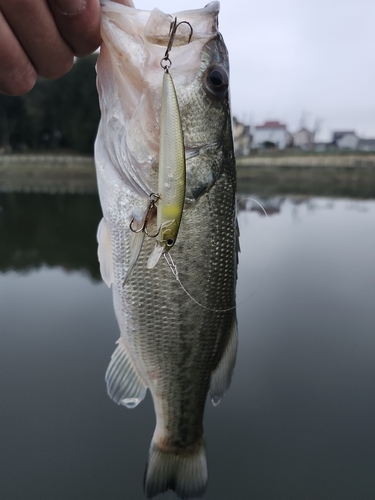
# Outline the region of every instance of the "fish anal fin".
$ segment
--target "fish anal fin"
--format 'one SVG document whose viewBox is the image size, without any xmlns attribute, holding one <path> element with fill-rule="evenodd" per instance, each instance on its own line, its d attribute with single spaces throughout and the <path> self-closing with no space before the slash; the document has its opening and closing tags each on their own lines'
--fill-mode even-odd
<svg viewBox="0 0 375 500">
<path fill-rule="evenodd" d="M 118 404 L 129 408 L 133 408 L 139 404 L 144 398 L 147 390 L 147 387 L 143 381 L 130 357 L 126 346 L 124 340 L 121 338 L 117 341 L 118 345 L 111 358 L 105 377 L 108 395 Z"/>
<path fill-rule="evenodd" d="M 112 252 L 112 248 L 109 229 L 107 223 L 103 217 L 99 224 L 97 232 L 98 250 L 98 257 L 100 265 L 100 270 L 102 278 L 109 288 L 113 282 L 113 267 Z"/>
<path fill-rule="evenodd" d="M 172 451 L 164 451 L 152 440 L 149 453 L 149 459 L 146 468 L 144 480 L 144 489 L 147 498 L 152 498 L 157 495 L 171 489 L 182 499 L 188 499 L 201 497 L 205 491 L 207 483 L 207 466 L 205 446 L 204 439 L 190 450 Z"/>
<path fill-rule="evenodd" d="M 218 405 L 225 392 L 229 387 L 231 380 L 236 360 L 237 346 L 238 342 L 237 321 L 235 312 L 234 311 L 229 339 L 222 356 L 218 364 L 211 374 L 210 389 L 210 395 L 213 405 Z"/>
</svg>

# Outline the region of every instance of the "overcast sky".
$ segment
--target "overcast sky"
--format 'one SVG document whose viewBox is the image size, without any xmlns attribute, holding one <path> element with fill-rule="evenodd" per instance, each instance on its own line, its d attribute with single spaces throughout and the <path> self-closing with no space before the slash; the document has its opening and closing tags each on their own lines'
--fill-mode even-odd
<svg viewBox="0 0 375 500">
<path fill-rule="evenodd" d="M 354 130 L 363 137 L 375 137 L 375 0 L 221 0 L 220 27 L 229 51 L 231 67 L 231 90 L 232 112 L 239 120 L 251 125 L 260 124 L 269 119 L 278 120 L 287 124 L 290 131 L 294 132 L 302 121 L 311 129 L 318 119 L 320 126 L 319 138 L 326 141 L 330 138 L 332 130 Z M 151 10 L 156 7 L 167 13 L 202 7 L 206 4 L 205 0 L 134 0 L 137 8 Z"/>
</svg>

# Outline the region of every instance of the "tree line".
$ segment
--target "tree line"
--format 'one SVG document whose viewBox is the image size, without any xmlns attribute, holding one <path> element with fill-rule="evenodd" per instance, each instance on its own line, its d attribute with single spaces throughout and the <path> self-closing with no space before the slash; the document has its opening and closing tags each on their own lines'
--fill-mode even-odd
<svg viewBox="0 0 375 500">
<path fill-rule="evenodd" d="M 47 80 L 39 77 L 35 86 L 28 94 L 18 97 L 13 97 L 0 94 L 0 153 L 18 152 L 55 150 L 64 150 L 86 154 L 92 154 L 100 116 L 97 92 L 95 66 L 98 55 L 94 54 L 85 58 L 78 59 L 69 73 L 58 80 Z"/>
</svg>

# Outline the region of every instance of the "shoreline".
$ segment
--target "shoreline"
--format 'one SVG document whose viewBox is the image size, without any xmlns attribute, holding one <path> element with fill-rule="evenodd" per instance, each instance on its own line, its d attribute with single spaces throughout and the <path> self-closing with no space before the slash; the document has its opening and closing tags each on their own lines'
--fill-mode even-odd
<svg viewBox="0 0 375 500">
<path fill-rule="evenodd" d="M 90 156 L 39 154 L 25 155 L 0 155 L 0 192 L 23 192 L 60 193 L 97 193 L 97 188 L 94 158 Z"/>
<path fill-rule="evenodd" d="M 347 196 L 357 198 L 375 198 L 375 154 L 306 154 L 302 155 L 254 156 L 237 159 L 238 192 L 256 192 L 263 195 L 290 194 L 334 196 Z M 70 193 L 79 193 L 96 194 L 97 188 L 94 157 L 67 154 L 24 154 L 20 155 L 0 155 L 0 192 Z"/>
<path fill-rule="evenodd" d="M 338 154 L 314 153 L 296 154 L 292 155 L 287 153 L 278 155 L 256 155 L 236 159 L 237 168 L 245 168 L 254 167 L 258 168 L 269 167 L 288 167 L 301 168 L 308 167 L 312 168 L 319 167 L 354 168 L 375 168 L 375 154 L 364 154 L 346 153 Z"/>
</svg>

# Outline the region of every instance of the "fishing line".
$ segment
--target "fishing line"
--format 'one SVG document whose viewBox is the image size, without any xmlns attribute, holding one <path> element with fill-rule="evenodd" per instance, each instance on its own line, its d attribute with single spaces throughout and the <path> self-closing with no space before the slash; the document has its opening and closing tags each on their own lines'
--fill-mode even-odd
<svg viewBox="0 0 375 500">
<path fill-rule="evenodd" d="M 242 305 L 250 300 L 257 292 L 261 286 L 265 279 L 266 275 L 267 275 L 270 264 L 270 255 L 269 251 L 270 249 L 268 246 L 268 253 L 265 270 L 261 279 L 253 292 L 237 305 Z M 247 197 L 242 199 L 237 202 L 237 205 L 242 202 L 248 200 L 250 200 L 256 203 L 261 209 L 266 217 L 267 221 L 268 228 L 268 232 L 270 232 L 269 219 L 269 217 L 266 210 L 262 205 L 260 202 L 255 199 L 250 197 Z"/>
<path fill-rule="evenodd" d="M 163 255 L 166 261 L 177 281 L 183 290 L 188 296 L 192 301 L 202 308 L 209 311 L 214 312 L 225 312 L 230 311 L 236 309 L 236 305 L 229 308 L 223 309 L 215 309 L 205 306 L 196 300 L 186 289 L 182 283 L 178 275 L 178 271 L 176 266 L 169 252 L 164 252 Z"/>
<path fill-rule="evenodd" d="M 192 296 L 184 286 L 179 277 L 177 267 L 174 262 L 169 252 L 164 252 L 163 255 L 172 273 L 183 290 L 190 299 L 200 307 L 208 311 L 213 312 L 227 312 L 235 309 L 239 306 L 249 301 L 254 295 L 262 284 L 264 280 L 269 267 L 269 257 L 268 259 L 267 266 L 264 274 L 262 278 L 257 287 L 252 294 L 251 294 L 239 304 L 236 305 L 229 308 L 219 309 L 210 308 L 202 304 Z M 269 218 L 267 213 L 264 207 L 256 200 L 252 198 L 245 198 L 237 202 L 237 206 L 241 202 L 247 200 L 251 200 L 255 202 L 262 210 L 269 223 Z"/>
</svg>

